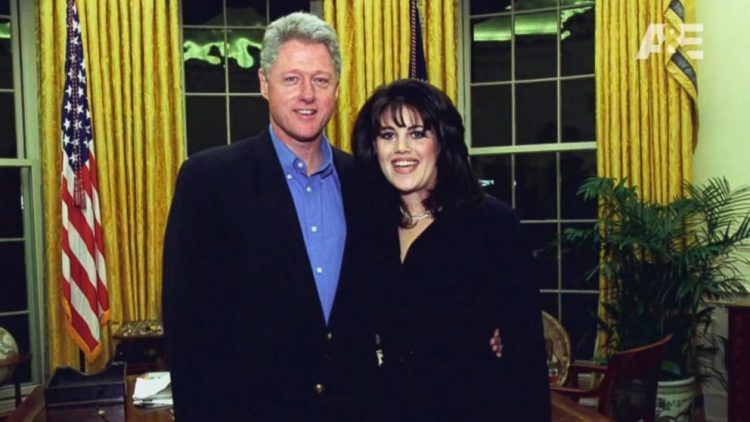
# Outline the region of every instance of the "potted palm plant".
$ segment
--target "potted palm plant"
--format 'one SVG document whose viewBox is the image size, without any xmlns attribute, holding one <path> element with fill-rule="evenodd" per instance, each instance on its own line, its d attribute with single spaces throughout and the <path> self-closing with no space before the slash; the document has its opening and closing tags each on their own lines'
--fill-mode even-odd
<svg viewBox="0 0 750 422">
<path fill-rule="evenodd" d="M 701 365 L 701 357 L 706 350 L 699 341 L 700 335 L 710 322 L 714 307 L 710 304 L 715 300 L 727 300 L 747 291 L 738 265 L 748 262 L 747 255 L 750 237 L 750 186 L 732 190 L 725 178 L 712 179 L 702 186 L 685 185 L 686 196 L 677 198 L 665 205 L 650 203 L 639 198 L 635 187 L 628 186 L 626 181 L 597 177 L 586 180 L 578 191 L 586 200 L 598 200 L 600 217 L 594 227 L 565 230 L 562 242 L 579 246 L 588 245 L 598 248 L 601 254 L 599 265 L 588 274 L 591 279 L 598 273 L 607 280 L 606 287 L 600 292 L 603 298 L 603 314 L 599 319 L 599 327 L 607 336 L 609 350 L 624 350 L 652 343 L 670 334 L 674 336 L 668 346 L 662 367 L 664 380 L 693 379 L 707 373 Z M 660 399 L 661 412 L 666 412 L 668 406 Z M 687 400 L 689 410 L 692 400 Z"/>
</svg>

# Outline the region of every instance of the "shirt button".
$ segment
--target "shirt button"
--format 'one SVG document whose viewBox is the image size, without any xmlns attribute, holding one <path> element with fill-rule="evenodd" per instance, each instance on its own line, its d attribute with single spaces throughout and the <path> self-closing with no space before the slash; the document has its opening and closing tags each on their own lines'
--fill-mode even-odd
<svg viewBox="0 0 750 422">
<path fill-rule="evenodd" d="M 306 189 L 307 192 L 312 192 L 312 188 L 311 186 L 307 186 Z"/>
<path fill-rule="evenodd" d="M 319 383 L 315 385 L 313 389 L 316 394 L 320 395 L 324 393 L 325 389 L 324 385 Z"/>
<path fill-rule="evenodd" d="M 327 332 L 326 335 L 326 339 L 327 341 L 331 341 L 331 340 L 333 336 L 332 332 Z"/>
<path fill-rule="evenodd" d="M 292 179 L 292 175 L 291 174 L 287 174 L 286 176 L 287 180 L 291 180 Z"/>
<path fill-rule="evenodd" d="M 312 226 L 311 229 L 312 232 L 314 233 L 318 231 L 318 230 L 317 226 Z"/>
<path fill-rule="evenodd" d="M 301 162 L 298 162 L 297 165 L 298 168 L 301 168 L 305 165 Z"/>
<path fill-rule="evenodd" d="M 324 271 L 323 270 L 321 267 L 317 267 L 316 270 L 317 273 L 320 274 Z"/>
</svg>

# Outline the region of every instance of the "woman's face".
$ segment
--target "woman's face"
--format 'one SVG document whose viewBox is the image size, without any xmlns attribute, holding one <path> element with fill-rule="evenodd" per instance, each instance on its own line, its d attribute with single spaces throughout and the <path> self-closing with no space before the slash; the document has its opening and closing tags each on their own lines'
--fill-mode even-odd
<svg viewBox="0 0 750 422">
<path fill-rule="evenodd" d="M 437 163 L 439 152 L 438 142 L 434 131 L 425 129 L 420 115 L 412 110 L 404 107 L 400 112 L 401 116 L 401 126 L 393 118 L 392 113 L 388 109 L 381 115 L 380 122 L 381 127 L 374 141 L 380 167 L 386 179 L 400 192 L 402 197 L 412 196 L 416 199 L 422 200 L 427 198 L 437 182 Z"/>
</svg>

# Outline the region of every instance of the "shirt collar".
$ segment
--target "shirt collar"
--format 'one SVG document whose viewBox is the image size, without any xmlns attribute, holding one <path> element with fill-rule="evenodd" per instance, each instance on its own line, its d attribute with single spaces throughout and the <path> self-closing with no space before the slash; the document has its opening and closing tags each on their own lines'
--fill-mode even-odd
<svg viewBox="0 0 750 422">
<path fill-rule="evenodd" d="M 295 172 L 303 175 L 307 174 L 306 166 L 303 160 L 296 156 L 277 136 L 269 123 L 269 131 L 274 149 L 283 169 L 285 174 L 289 174 Z M 319 169 L 314 175 L 319 175 L 325 178 L 333 172 L 333 156 L 332 149 L 325 135 L 323 135 L 320 144 L 320 148 L 322 156 L 322 161 Z"/>
</svg>

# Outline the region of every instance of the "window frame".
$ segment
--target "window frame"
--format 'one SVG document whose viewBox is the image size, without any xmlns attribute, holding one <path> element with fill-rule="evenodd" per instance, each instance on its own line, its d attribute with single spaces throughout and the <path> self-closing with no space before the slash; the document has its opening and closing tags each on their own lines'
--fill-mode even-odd
<svg viewBox="0 0 750 422">
<path fill-rule="evenodd" d="M 188 156 L 191 155 L 188 139 L 189 135 L 188 131 L 187 112 L 189 98 L 212 98 L 224 100 L 225 133 L 226 143 L 216 145 L 228 145 L 243 138 L 232 135 L 232 99 L 237 98 L 262 98 L 261 92 L 240 92 L 232 91 L 230 87 L 229 59 L 224 56 L 224 90 L 220 92 L 188 92 L 187 88 L 184 55 L 184 51 L 181 51 L 181 61 L 183 68 L 183 112 L 186 117 L 184 121 L 184 143 Z M 223 31 L 225 46 L 228 42 L 228 31 L 235 30 L 264 30 L 271 21 L 271 8 L 272 0 L 265 0 L 266 7 L 265 12 L 265 23 L 261 25 L 228 25 L 227 0 L 222 0 L 222 15 L 223 21 L 221 25 L 189 24 L 183 24 L 183 1 L 179 1 L 180 45 L 184 47 L 184 30 L 214 30 Z M 321 16 L 322 12 L 322 0 L 310 0 L 309 5 L 309 12 Z"/>
<path fill-rule="evenodd" d="M 30 350 L 23 350 L 32 354 L 30 382 L 24 383 L 22 390 L 27 395 L 37 384 L 41 383 L 48 372 L 47 345 L 46 337 L 45 274 L 43 223 L 41 152 L 37 111 L 36 23 L 34 3 L 20 0 L 10 0 L 11 43 L 13 78 L 13 88 L 3 92 L 12 92 L 14 97 L 17 153 L 15 158 L 0 157 L 0 169 L 16 168 L 21 171 L 21 195 L 23 226 L 23 238 L 5 238 L 0 241 L 24 241 L 27 300 L 26 310 L 2 312 L 2 316 L 28 315 Z M 5 399 L 13 397 L 13 385 L 4 385 L 0 391 L 0 410 L 6 406 Z"/>
<path fill-rule="evenodd" d="M 557 6 L 518 10 L 513 9 L 504 12 L 470 15 L 470 0 L 462 0 L 457 5 L 459 18 L 458 29 L 461 36 L 458 46 L 459 61 L 458 78 L 458 106 L 462 113 L 466 130 L 466 140 L 470 156 L 498 156 L 509 155 L 511 159 L 511 175 L 514 186 L 516 179 L 516 156 L 520 154 L 539 154 L 556 153 L 556 176 L 555 197 L 556 215 L 554 219 L 520 219 L 523 225 L 542 224 L 555 224 L 558 235 L 565 225 L 581 223 L 595 223 L 596 219 L 579 219 L 563 218 L 561 212 L 561 180 L 563 176 L 561 168 L 561 153 L 596 151 L 596 140 L 575 142 L 562 142 L 562 100 L 561 83 L 570 80 L 593 79 L 594 73 L 561 76 L 561 40 L 559 29 L 556 38 L 556 74 L 552 77 L 517 80 L 516 75 L 516 43 L 515 22 L 516 16 L 546 12 L 557 12 L 557 27 L 560 28 L 560 11 L 591 6 L 596 7 L 596 0 L 592 0 L 581 4 L 563 5 L 561 0 L 557 0 Z M 506 85 L 511 86 L 539 82 L 556 82 L 556 143 L 472 147 L 472 130 L 471 91 L 473 87 Z M 510 58 L 511 76 L 509 81 L 491 82 L 471 82 L 471 21 L 473 17 L 510 17 L 511 21 Z M 557 319 L 564 323 L 563 296 L 568 295 L 599 295 L 599 289 L 572 289 L 563 287 L 563 249 L 558 245 L 556 249 L 557 274 L 556 289 L 540 288 L 541 295 L 554 294 L 556 298 Z M 511 140 L 515 143 L 517 133 L 516 122 L 516 90 L 511 88 Z M 511 189 L 511 206 L 516 207 L 516 189 Z M 593 357 L 594 350 L 590 350 Z"/>
</svg>

